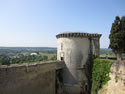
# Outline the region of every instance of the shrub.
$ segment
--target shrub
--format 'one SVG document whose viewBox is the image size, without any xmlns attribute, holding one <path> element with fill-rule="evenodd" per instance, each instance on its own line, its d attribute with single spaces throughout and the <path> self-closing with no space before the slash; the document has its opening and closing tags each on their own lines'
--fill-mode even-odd
<svg viewBox="0 0 125 94">
<path fill-rule="evenodd" d="M 110 79 L 109 74 L 111 66 L 113 62 L 109 60 L 96 58 L 96 59 L 93 60 L 92 75 L 92 91 L 91 89 L 92 94 L 98 94 L 98 90 L 102 88 L 102 86 L 106 84 Z"/>
</svg>

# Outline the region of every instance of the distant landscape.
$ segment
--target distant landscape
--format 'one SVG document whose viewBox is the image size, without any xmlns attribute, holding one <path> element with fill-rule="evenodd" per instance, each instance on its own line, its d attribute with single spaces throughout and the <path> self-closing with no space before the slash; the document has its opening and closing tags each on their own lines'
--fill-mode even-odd
<svg viewBox="0 0 125 94">
<path fill-rule="evenodd" d="M 0 47 L 0 65 L 18 64 L 27 63 L 29 63 L 43 61 L 56 60 L 57 58 L 56 59 L 57 55 L 57 48 L 47 47 Z M 116 58 L 115 54 L 113 53 L 111 49 L 105 48 L 101 48 L 100 51 L 100 57 L 107 58 L 107 57 Z M 124 53 L 123 56 L 124 57 L 125 57 Z"/>
<path fill-rule="evenodd" d="M 106 48 L 100 48 L 100 57 L 107 57 L 105 56 L 110 57 L 116 57 L 114 53 L 113 54 L 112 49 Z"/>
<path fill-rule="evenodd" d="M 5 65 L 14 64 L 29 63 L 43 61 L 56 60 L 56 56 L 57 58 L 56 53 L 57 49 L 56 48 L 48 47 L 0 47 L 0 65 Z"/>
<path fill-rule="evenodd" d="M 116 56 L 112 51 L 112 49 L 106 48 L 100 48 L 100 57 L 110 57 L 108 58 L 112 57 L 110 58 L 116 58 Z M 122 54 L 122 57 L 125 58 L 125 54 Z"/>
</svg>

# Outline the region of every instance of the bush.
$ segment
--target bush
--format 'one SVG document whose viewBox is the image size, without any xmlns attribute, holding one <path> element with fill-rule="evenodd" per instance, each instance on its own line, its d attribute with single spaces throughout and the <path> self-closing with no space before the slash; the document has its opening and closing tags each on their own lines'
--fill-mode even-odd
<svg viewBox="0 0 125 94">
<path fill-rule="evenodd" d="M 110 79 L 109 74 L 111 66 L 113 62 L 109 60 L 96 58 L 96 60 L 95 58 L 93 62 L 92 75 L 92 91 L 91 89 L 92 94 L 98 94 L 98 90 L 102 88 L 102 86 L 106 84 Z"/>
<path fill-rule="evenodd" d="M 1 56 L 0 57 L 0 65 L 10 65 L 9 59 L 10 60 L 8 56 L 4 55 L 3 55 Z"/>
</svg>

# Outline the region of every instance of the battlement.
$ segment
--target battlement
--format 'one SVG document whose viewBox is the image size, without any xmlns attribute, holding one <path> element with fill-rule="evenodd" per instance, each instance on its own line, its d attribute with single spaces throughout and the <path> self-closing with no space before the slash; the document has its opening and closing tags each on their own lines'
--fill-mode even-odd
<svg viewBox="0 0 125 94">
<path fill-rule="evenodd" d="M 57 40 L 58 38 L 71 37 L 81 37 L 79 38 L 86 37 L 96 37 L 100 38 L 102 34 L 94 33 L 90 33 L 76 32 L 68 32 L 64 33 L 61 33 L 57 35 L 56 36 Z"/>
</svg>

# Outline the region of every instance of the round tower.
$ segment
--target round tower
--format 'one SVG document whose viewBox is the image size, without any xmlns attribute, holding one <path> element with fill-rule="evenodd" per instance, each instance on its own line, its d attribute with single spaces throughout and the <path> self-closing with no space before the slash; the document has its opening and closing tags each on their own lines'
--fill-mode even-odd
<svg viewBox="0 0 125 94">
<path fill-rule="evenodd" d="M 56 35 L 57 39 L 58 46 L 57 49 L 57 60 L 64 60 L 65 64 L 65 66 L 63 70 L 63 76 L 64 90 L 64 94 L 88 94 L 89 92 L 89 78 L 90 74 L 89 73 L 89 67 L 91 63 L 90 61 L 90 57 L 92 54 L 96 56 L 99 56 L 99 40 L 101 36 L 101 34 L 96 34 L 82 33 L 76 32 L 78 33 L 73 32 L 71 33 L 63 33 Z"/>
</svg>

